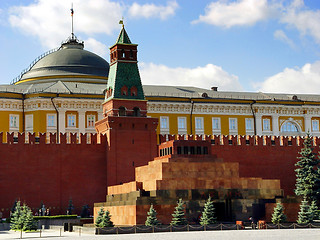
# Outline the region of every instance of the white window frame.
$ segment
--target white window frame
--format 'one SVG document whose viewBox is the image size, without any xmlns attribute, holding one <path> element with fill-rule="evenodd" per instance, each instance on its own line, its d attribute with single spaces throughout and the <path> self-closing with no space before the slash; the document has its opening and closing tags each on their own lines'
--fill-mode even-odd
<svg viewBox="0 0 320 240">
<path fill-rule="evenodd" d="M 219 117 L 213 117 L 212 120 L 212 133 L 213 135 L 220 134 L 221 134 L 221 123 L 220 123 L 221 121 Z"/>
<path fill-rule="evenodd" d="M 91 129 L 94 128 L 95 128 L 96 116 L 95 114 L 88 114 L 87 117 L 86 122 L 87 120 L 87 128 Z M 93 117 L 93 124 L 94 125 L 90 126 L 90 122 L 92 122 L 92 120 L 89 118 L 92 118 Z"/>
<path fill-rule="evenodd" d="M 246 134 L 253 134 L 254 132 L 254 119 L 252 118 L 245 118 L 245 124 Z"/>
<path fill-rule="evenodd" d="M 186 117 L 178 117 L 177 122 L 178 120 L 178 134 L 187 134 L 187 121 Z M 181 124 L 182 123 L 184 124 Z"/>
<path fill-rule="evenodd" d="M 204 134 L 204 118 L 202 117 L 195 117 L 195 133 L 198 134 Z"/>
<path fill-rule="evenodd" d="M 169 117 L 167 116 L 160 116 L 160 134 L 169 134 Z"/>
<path fill-rule="evenodd" d="M 229 134 L 232 135 L 237 135 L 238 133 L 238 127 L 237 118 L 229 118 Z"/>
<path fill-rule="evenodd" d="M 271 123 L 270 119 L 266 118 L 265 118 L 261 121 L 263 121 L 263 132 L 271 132 Z"/>
<path fill-rule="evenodd" d="M 57 126 L 57 115 L 55 114 L 47 114 L 46 120 L 47 132 L 57 131 L 56 130 Z M 54 124 L 51 124 L 52 123 Z"/>
<path fill-rule="evenodd" d="M 26 114 L 25 117 L 25 121 L 26 119 L 25 124 L 25 130 L 29 132 L 33 132 L 33 114 Z"/>
<path fill-rule="evenodd" d="M 9 117 L 9 127 L 10 131 L 19 131 L 19 115 L 17 114 L 10 114 Z"/>
<path fill-rule="evenodd" d="M 312 121 L 312 132 L 319 132 L 319 120 L 315 119 L 313 120 Z"/>
<path fill-rule="evenodd" d="M 76 128 L 77 119 L 76 118 L 76 114 L 67 114 L 67 127 L 70 128 Z M 70 124 L 71 123 L 73 124 Z"/>
</svg>

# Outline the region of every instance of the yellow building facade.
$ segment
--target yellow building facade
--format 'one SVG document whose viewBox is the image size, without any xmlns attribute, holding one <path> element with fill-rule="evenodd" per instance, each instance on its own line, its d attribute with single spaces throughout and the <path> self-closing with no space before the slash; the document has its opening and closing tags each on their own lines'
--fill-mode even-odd
<svg viewBox="0 0 320 240">
<path fill-rule="evenodd" d="M 42 56 L 32 63 L 29 68 L 10 84 L 6 85 L 0 85 L 0 132 L 26 132 L 95 133 L 95 122 L 103 118 L 102 104 L 105 98 L 105 90 L 107 86 L 109 67 L 108 62 L 99 56 L 88 51 L 84 50 L 84 43 L 79 41 L 72 35 L 61 47 Z M 319 124 L 320 118 L 320 95 L 279 94 L 238 92 L 220 92 L 215 86 L 211 89 L 205 89 L 194 87 L 164 86 L 154 86 L 144 85 L 143 90 L 147 100 L 148 116 L 159 118 L 159 124 L 157 130 L 157 134 L 221 135 L 256 135 L 293 136 L 304 135 L 308 131 L 315 136 L 320 136 Z"/>
</svg>

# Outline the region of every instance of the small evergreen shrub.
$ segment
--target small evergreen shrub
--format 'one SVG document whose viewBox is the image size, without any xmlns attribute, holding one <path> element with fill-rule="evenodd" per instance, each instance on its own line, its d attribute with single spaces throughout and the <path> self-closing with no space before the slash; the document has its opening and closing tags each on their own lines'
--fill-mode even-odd
<svg viewBox="0 0 320 240">
<path fill-rule="evenodd" d="M 309 223 L 312 221 L 312 217 L 310 213 L 310 207 L 305 197 L 304 199 L 300 205 L 300 210 L 298 214 L 298 218 L 297 222 L 300 224 L 304 224 Z"/>
<path fill-rule="evenodd" d="M 286 220 L 287 219 L 285 214 L 284 213 L 284 208 L 282 204 L 281 203 L 277 203 L 275 207 L 273 212 L 271 221 L 273 224 L 277 224 L 285 222 Z"/>
<path fill-rule="evenodd" d="M 114 225 L 112 221 L 111 220 L 111 216 L 109 211 L 108 210 L 104 211 L 105 210 L 101 207 L 98 213 L 97 220 L 96 218 L 95 226 L 100 228 L 109 227 L 113 227 Z"/>
<path fill-rule="evenodd" d="M 208 225 L 216 223 L 215 209 L 213 203 L 213 201 L 211 201 L 211 197 L 210 195 L 206 203 L 205 204 L 204 210 L 201 217 L 200 222 L 201 225 Z"/>
<path fill-rule="evenodd" d="M 21 204 L 20 201 L 17 201 L 15 208 L 15 210 L 12 214 L 10 221 L 11 221 L 11 230 L 18 231 L 29 231 L 36 230 L 37 228 L 37 221 L 35 221 L 34 217 L 33 217 L 31 209 L 26 205 L 24 204 L 21 208 Z"/>
<path fill-rule="evenodd" d="M 145 220 L 145 225 L 148 226 L 153 226 L 160 225 L 160 223 L 157 218 L 157 216 L 156 218 L 157 213 L 153 206 L 153 204 L 151 204 L 149 211 L 147 214 L 148 216 L 146 222 Z"/>
<path fill-rule="evenodd" d="M 176 205 L 175 210 L 173 214 L 172 215 L 172 220 L 170 224 L 174 226 L 185 225 L 189 224 L 188 223 L 185 217 L 184 209 L 182 199 L 178 199 L 180 200 L 177 203 L 177 207 Z"/>
</svg>

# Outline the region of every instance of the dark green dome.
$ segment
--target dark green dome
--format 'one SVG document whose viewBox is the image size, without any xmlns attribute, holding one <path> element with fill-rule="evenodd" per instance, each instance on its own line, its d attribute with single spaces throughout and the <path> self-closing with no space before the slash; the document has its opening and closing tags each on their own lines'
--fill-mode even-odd
<svg viewBox="0 0 320 240">
<path fill-rule="evenodd" d="M 83 49 L 85 45 L 77 40 L 72 39 L 62 44 L 58 50 L 47 55 L 42 58 L 33 65 L 30 70 L 24 73 L 16 84 L 25 83 L 49 82 L 62 81 L 72 81 L 100 83 L 107 83 L 107 79 L 109 70 L 109 63 L 101 57 L 93 53 Z"/>
</svg>

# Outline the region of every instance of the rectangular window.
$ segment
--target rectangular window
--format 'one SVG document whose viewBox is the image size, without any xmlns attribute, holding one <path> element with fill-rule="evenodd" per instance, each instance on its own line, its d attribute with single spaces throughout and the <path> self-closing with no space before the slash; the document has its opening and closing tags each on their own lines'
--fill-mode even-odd
<svg viewBox="0 0 320 240">
<path fill-rule="evenodd" d="M 270 119 L 263 119 L 263 131 L 270 131 L 271 130 L 270 123 Z"/>
<path fill-rule="evenodd" d="M 195 117 L 195 134 L 204 134 L 204 121 L 203 117 Z"/>
<path fill-rule="evenodd" d="M 203 130 L 204 129 L 203 118 L 204 117 L 196 117 L 195 120 L 195 129 L 198 130 Z"/>
<path fill-rule="evenodd" d="M 229 118 L 229 130 L 237 130 L 237 119 L 235 118 Z"/>
<path fill-rule="evenodd" d="M 246 130 L 249 131 L 253 130 L 253 119 L 251 118 L 246 118 L 245 120 L 246 126 Z"/>
<path fill-rule="evenodd" d="M 215 130 L 220 130 L 220 118 L 212 118 L 212 129 Z"/>
<path fill-rule="evenodd" d="M 47 127 L 56 127 L 56 115 L 52 114 L 48 114 L 47 117 Z"/>
<path fill-rule="evenodd" d="M 73 114 L 69 114 L 67 120 L 68 118 L 68 127 L 76 127 L 76 116 Z"/>
<path fill-rule="evenodd" d="M 315 132 L 319 132 L 319 120 L 312 120 L 312 131 Z"/>
<path fill-rule="evenodd" d="M 25 123 L 25 127 L 26 131 L 33 131 L 33 114 L 27 114 L 25 117 L 26 121 Z"/>
<path fill-rule="evenodd" d="M 182 134 L 186 134 L 187 129 L 186 124 L 186 117 L 178 117 L 178 133 Z"/>
<path fill-rule="evenodd" d="M 160 116 L 160 134 L 169 134 L 169 117 L 165 116 Z"/>
<path fill-rule="evenodd" d="M 93 128 L 95 124 L 95 115 L 89 114 L 91 115 L 87 115 L 87 127 L 89 128 Z"/>
<path fill-rule="evenodd" d="M 19 115 L 10 114 L 9 119 L 10 117 L 10 130 L 18 130 L 19 128 Z"/>
<path fill-rule="evenodd" d="M 163 129 L 169 129 L 169 118 L 165 116 L 161 116 L 160 119 L 160 128 Z"/>
</svg>

